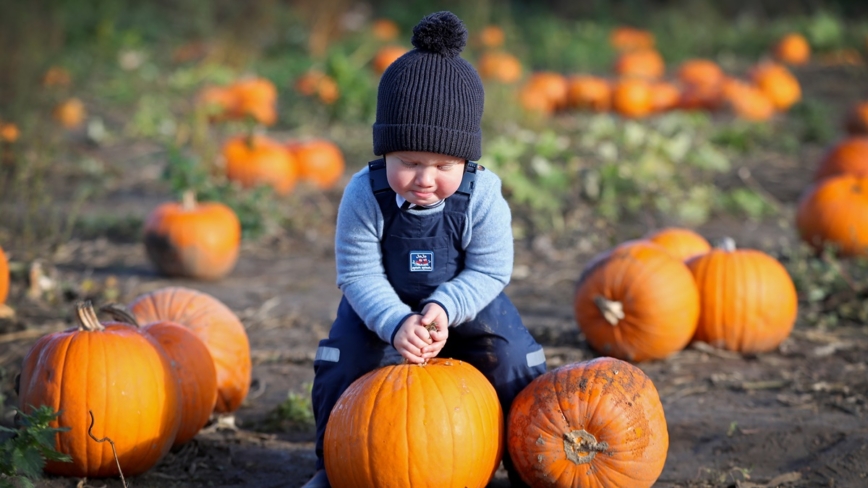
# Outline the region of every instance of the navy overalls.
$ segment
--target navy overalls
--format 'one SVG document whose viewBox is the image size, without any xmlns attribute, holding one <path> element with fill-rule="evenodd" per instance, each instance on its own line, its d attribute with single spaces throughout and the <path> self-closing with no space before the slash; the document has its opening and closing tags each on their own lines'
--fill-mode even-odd
<svg viewBox="0 0 868 488">
<path fill-rule="evenodd" d="M 464 253 L 461 247 L 463 229 L 467 224 L 467 210 L 475 181 L 477 164 L 467 161 L 464 177 L 458 191 L 445 200 L 442 212 L 412 213 L 397 207 L 395 193 L 387 184 L 384 159 L 369 163 L 372 187 L 384 218 L 383 238 L 381 243 L 386 274 L 402 301 L 417 312 L 421 310 L 420 302 L 431 295 L 438 285 L 455 277 L 464 267 Z M 481 371 L 495 387 L 506 419 L 513 399 L 533 379 L 546 371 L 544 352 L 525 327 L 517 311 L 507 296 L 502 292 L 471 321 L 450 328 L 447 341 L 438 356 L 466 361 Z M 317 469 L 324 469 L 323 439 L 330 412 L 340 396 L 353 381 L 377 367 L 400 363 L 404 360 L 393 346 L 368 329 L 343 296 L 328 338 L 320 341 L 314 363 L 315 377 L 312 392 L 312 401 L 316 419 L 317 437 L 316 443 Z M 504 448 L 505 461 L 509 455 Z"/>
</svg>

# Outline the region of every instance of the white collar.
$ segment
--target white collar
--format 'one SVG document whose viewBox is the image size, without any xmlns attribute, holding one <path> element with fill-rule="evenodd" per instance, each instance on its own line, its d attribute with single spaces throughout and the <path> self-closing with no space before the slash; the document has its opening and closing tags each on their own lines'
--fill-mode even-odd
<svg viewBox="0 0 868 488">
<path fill-rule="evenodd" d="M 411 204 L 410 209 L 417 209 L 415 208 L 423 209 L 421 208 L 427 209 L 434 208 L 442 204 L 444 200 L 440 200 L 432 204 L 424 206 L 419 205 Z M 396 202 L 399 208 L 400 208 L 405 204 L 406 200 L 400 195 L 396 193 Z"/>
</svg>

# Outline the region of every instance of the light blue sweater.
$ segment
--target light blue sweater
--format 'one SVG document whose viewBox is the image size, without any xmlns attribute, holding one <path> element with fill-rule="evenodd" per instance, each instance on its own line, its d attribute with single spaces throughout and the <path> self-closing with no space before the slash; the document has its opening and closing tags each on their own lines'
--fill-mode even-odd
<svg viewBox="0 0 868 488">
<path fill-rule="evenodd" d="M 345 190 L 338 211 L 335 246 L 337 274 L 337 284 L 353 308 L 367 326 L 386 342 L 390 342 L 394 332 L 404 318 L 413 311 L 402 302 L 388 280 L 384 268 L 381 241 L 383 235 L 384 219 L 370 185 L 368 166 L 353 175 Z M 513 243 L 510 208 L 501 193 L 501 179 L 488 169 L 477 172 L 476 184 L 468 208 L 467 224 L 462 237 L 462 247 L 465 252 L 465 268 L 453 279 L 440 285 L 428 299 L 442 304 L 449 318 L 449 326 L 456 326 L 471 320 L 500 293 L 509 282 L 513 265 Z M 425 212 L 441 212 L 445 206 L 441 205 Z"/>
</svg>

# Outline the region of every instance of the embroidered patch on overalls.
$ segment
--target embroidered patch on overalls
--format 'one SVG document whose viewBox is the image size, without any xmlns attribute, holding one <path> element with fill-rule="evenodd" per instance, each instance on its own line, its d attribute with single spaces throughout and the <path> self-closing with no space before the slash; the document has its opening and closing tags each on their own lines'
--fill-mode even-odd
<svg viewBox="0 0 868 488">
<path fill-rule="evenodd" d="M 429 272 L 433 271 L 433 267 L 434 255 L 433 251 L 410 251 L 410 272 Z"/>
</svg>

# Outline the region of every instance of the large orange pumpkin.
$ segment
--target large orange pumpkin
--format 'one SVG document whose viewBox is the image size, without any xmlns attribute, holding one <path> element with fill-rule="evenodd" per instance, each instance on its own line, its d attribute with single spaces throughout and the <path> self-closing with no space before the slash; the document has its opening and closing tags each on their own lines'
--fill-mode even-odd
<svg viewBox="0 0 868 488">
<path fill-rule="evenodd" d="M 773 49 L 773 55 L 777 61 L 787 64 L 794 65 L 802 65 L 808 62 L 810 58 L 811 50 L 810 46 L 806 38 L 802 35 L 798 33 L 789 33 L 779 40 L 775 45 Z"/>
<path fill-rule="evenodd" d="M 776 63 L 766 62 L 758 65 L 751 71 L 751 75 L 754 82 L 758 87 L 762 91 L 768 96 L 777 110 L 782 111 L 788 110 L 792 105 L 801 100 L 801 88 L 799 82 L 791 72 L 784 66 Z"/>
<path fill-rule="evenodd" d="M 846 137 L 829 148 L 816 168 L 814 175 L 815 181 L 831 176 L 842 174 L 853 174 L 859 176 L 868 176 L 868 137 L 860 136 Z"/>
<path fill-rule="evenodd" d="M 650 233 L 644 238 L 650 241 L 662 246 L 672 255 L 678 259 L 684 261 L 698 255 L 704 254 L 711 250 L 711 246 L 705 238 L 696 232 L 690 229 L 674 227 L 667 227 Z"/>
<path fill-rule="evenodd" d="M 468 363 L 452 359 L 434 358 L 424 365 L 402 364 L 383 367 L 366 374 L 350 385 L 331 411 L 324 437 L 324 459 L 329 482 L 334 488 L 380 487 L 402 488 L 431 487 L 486 487 L 500 463 L 503 446 L 503 416 L 496 392 L 485 376 Z"/>
<path fill-rule="evenodd" d="M 345 162 L 343 154 L 339 147 L 334 142 L 320 138 L 316 138 L 302 141 L 292 141 L 286 145 L 288 149 L 293 155 L 296 161 L 300 178 L 311 183 L 321 189 L 330 189 L 339 181 L 345 170 Z"/>
<path fill-rule="evenodd" d="M 227 141 L 223 147 L 223 153 L 227 178 L 236 181 L 246 188 L 262 185 L 270 185 L 278 195 L 285 195 L 291 192 L 297 182 L 298 174 L 297 162 L 293 156 L 281 143 L 262 135 L 238 136 Z"/>
<path fill-rule="evenodd" d="M 249 340 L 245 328 L 236 315 L 219 300 L 205 293 L 182 287 L 166 287 L 136 297 L 128 307 L 139 323 L 147 324 L 160 321 L 169 321 L 178 323 L 191 329 L 206 345 L 214 363 L 217 374 L 218 397 L 214 409 L 218 413 L 227 413 L 237 410 L 248 393 L 251 379 L 251 364 Z"/>
<path fill-rule="evenodd" d="M 649 378 L 637 367 L 615 358 L 603 357 L 589 361 L 569 364 L 547 372 L 533 380 L 513 401 L 508 420 L 508 447 L 510 456 L 525 483 L 534 488 L 553 487 L 602 487 L 606 486 L 640 488 L 653 486 L 663 469 L 669 446 L 667 423 L 657 390 Z"/>
<path fill-rule="evenodd" d="M 868 135 L 868 101 L 862 101 L 854 105 L 847 113 L 845 120 L 845 129 L 849 134 L 858 135 Z"/>
<path fill-rule="evenodd" d="M 665 72 L 665 63 L 660 53 L 652 49 L 645 49 L 643 50 L 629 51 L 621 53 L 617 59 L 614 68 L 615 73 L 622 77 L 633 77 L 651 80 L 655 80 L 663 76 Z"/>
<path fill-rule="evenodd" d="M 7 257 L 1 246 L 0 248 L 0 305 L 4 304 L 8 296 L 9 289 L 10 275 Z"/>
<path fill-rule="evenodd" d="M 71 429 L 57 434 L 55 446 L 56 451 L 72 456 L 72 463 L 48 461 L 44 471 L 63 476 L 90 477 L 118 476 L 119 472 L 110 444 L 95 442 L 88 434 L 93 413 L 92 433 L 97 439 L 108 437 L 113 441 L 122 472 L 126 476 L 140 474 L 154 466 L 170 450 L 179 429 L 181 404 L 178 379 L 165 352 L 155 339 L 128 325 L 114 322 L 100 323 L 89 303 L 77 305 L 76 313 L 78 327 L 46 335 L 37 340 L 24 359 L 20 379 L 19 408 L 26 413 L 45 404 L 60 414 L 51 426 Z"/>
<path fill-rule="evenodd" d="M 840 174 L 817 182 L 807 188 L 800 199 L 796 216 L 796 226 L 802 239 L 817 250 L 821 250 L 826 245 L 834 245 L 841 256 L 868 256 L 868 175 L 862 176 L 850 174 Z"/>
<path fill-rule="evenodd" d="M 797 294 L 792 280 L 785 268 L 774 258 L 760 251 L 748 249 L 737 250 L 732 239 L 725 239 L 720 247 L 689 260 L 687 264 L 696 281 L 700 296 L 700 313 L 695 339 L 720 348 L 747 353 L 763 352 L 773 350 L 790 334 L 797 316 Z"/>
<path fill-rule="evenodd" d="M 612 93 L 612 106 L 614 110 L 625 117 L 636 118 L 640 118 L 650 114 L 654 111 L 653 99 L 653 95 L 650 83 L 645 80 L 636 78 L 626 78 L 620 80 L 616 83 Z"/>
<path fill-rule="evenodd" d="M 673 256 L 663 247 L 649 241 L 629 241 L 618 246 L 594 261 L 581 275 L 574 297 L 574 311 L 577 322 L 591 347 L 603 354 L 632 361 L 640 361 L 664 358 L 684 348 L 693 337 L 699 314 L 699 297 L 695 282 L 685 264 Z"/>
<path fill-rule="evenodd" d="M 161 273 L 170 276 L 182 276 L 208 280 L 221 278 L 229 273 L 234 267 L 237 260 L 241 237 L 241 227 L 239 219 L 233 210 L 220 202 L 197 203 L 193 192 L 189 191 L 184 194 L 183 203 L 169 202 L 160 205 L 149 215 L 144 225 L 144 242 L 148 257 Z"/>
<path fill-rule="evenodd" d="M 601 112 L 610 110 L 612 94 L 612 87 L 608 80 L 601 77 L 586 75 L 573 76 L 568 78 L 567 95 L 567 106 L 571 108 Z"/>
</svg>

